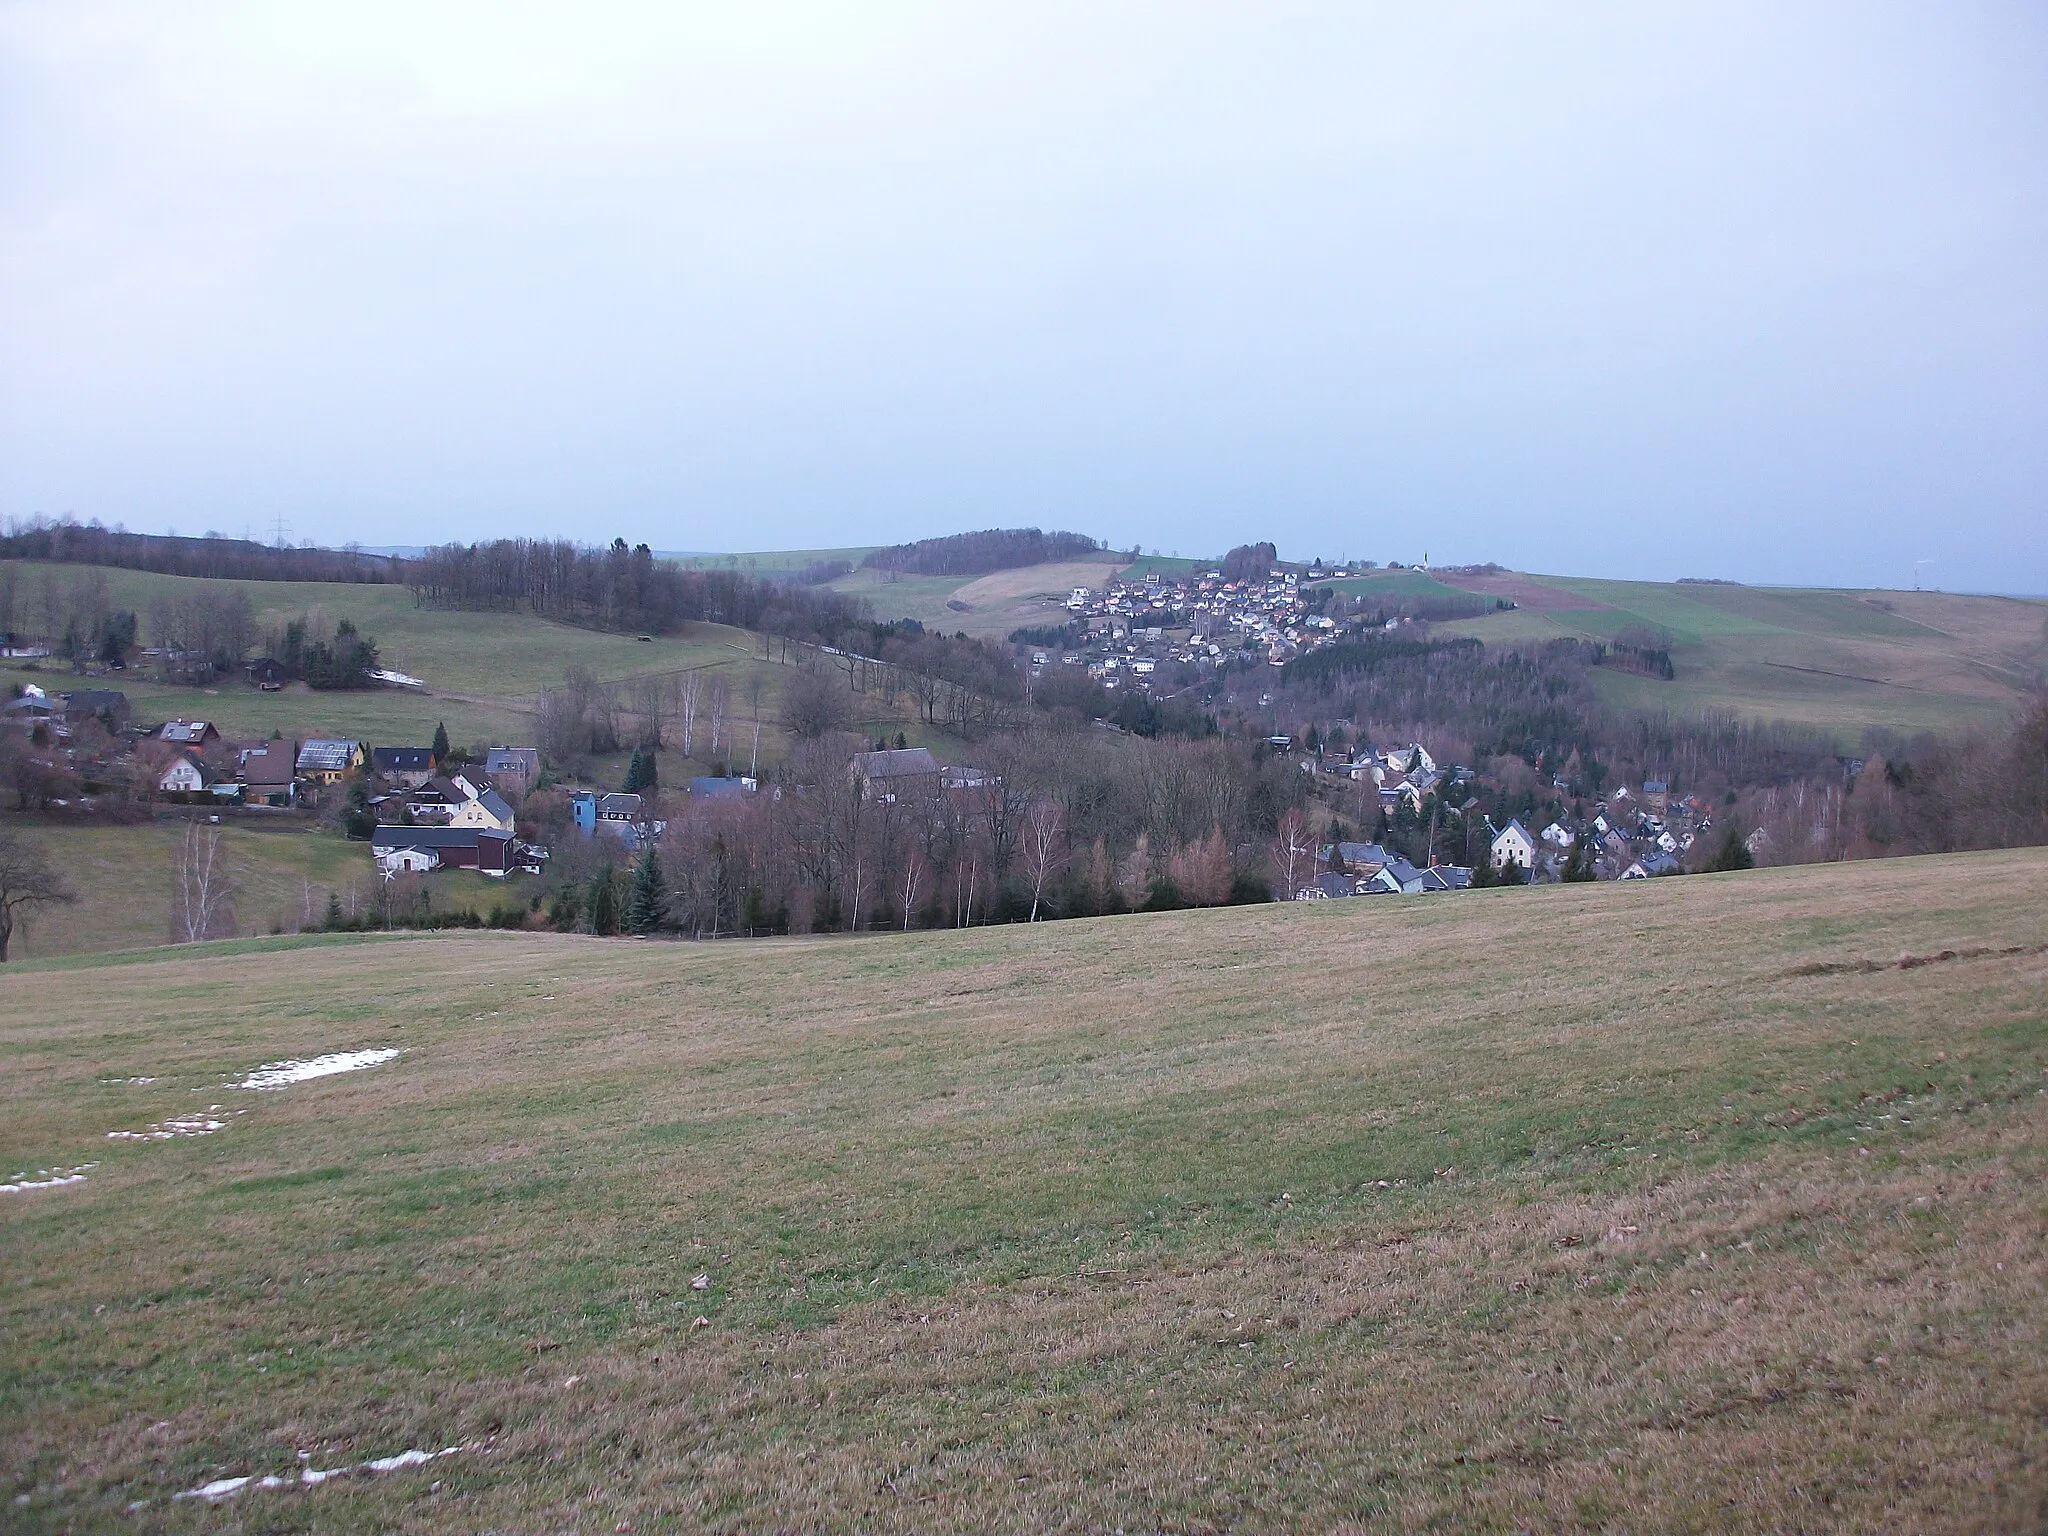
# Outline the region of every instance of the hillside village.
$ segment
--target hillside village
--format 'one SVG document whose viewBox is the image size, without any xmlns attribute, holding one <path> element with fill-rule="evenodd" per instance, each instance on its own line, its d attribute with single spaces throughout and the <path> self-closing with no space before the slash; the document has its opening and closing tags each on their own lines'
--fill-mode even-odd
<svg viewBox="0 0 2048 1536">
<path fill-rule="evenodd" d="M 163 815 L 328 817 L 364 847 L 369 864 L 384 876 L 464 869 L 496 879 L 545 876 L 552 855 L 533 818 L 520 812 L 550 769 L 538 747 L 495 745 L 476 756 L 430 745 L 381 745 L 339 736 L 233 742 L 206 720 L 137 721 L 119 689 L 80 688 L 52 694 L 32 683 L 4 707 L 7 785 L 21 808 L 83 813 L 144 805 Z M 1273 895 L 1284 901 L 1461 891 L 1477 885 L 1580 878 L 1629 880 L 1679 872 L 1714 819 L 1697 797 L 1674 797 L 1662 780 L 1617 789 L 1579 815 L 1561 814 L 1533 830 L 1514 817 L 1497 826 L 1480 812 L 1473 768 L 1438 763 L 1422 744 L 1295 753 L 1284 736 L 1268 743 L 1318 785 L 1368 792 L 1384 826 L 1409 825 L 1475 815 L 1485 835 L 1481 861 L 1460 864 L 1447 837 L 1441 859 L 1433 839 L 1415 858 L 1372 840 L 1341 838 L 1277 861 Z M 697 777 L 667 797 L 653 782 L 652 757 L 636 755 L 624 789 L 566 785 L 566 834 L 609 840 L 623 859 L 661 845 L 673 817 L 716 812 L 762 791 L 754 776 Z M 927 747 L 883 747 L 852 753 L 845 768 L 862 801 L 882 811 L 934 798 L 956 803 L 950 815 L 964 825 L 1004 791 L 1003 776 L 980 767 L 942 763 Z M 1189 600 L 1239 626 L 1254 612 L 1269 618 L 1279 643 L 1318 642 L 1320 627 L 1279 623 L 1300 607 L 1289 581 L 1247 597 L 1203 578 L 1160 595 L 1152 583 L 1113 587 L 1101 600 L 1112 616 L 1137 617 L 1137 604 Z M 1103 630 L 1111 638 L 1133 632 L 1128 623 Z M 1572 787 L 1561 779 L 1554 786 L 1563 801 Z"/>
<path fill-rule="evenodd" d="M 1338 637 L 1339 623 L 1315 610 L 1297 571 L 1274 566 L 1263 579 L 1226 580 L 1220 567 L 1183 576 L 1164 576 L 1156 570 L 1131 580 L 1111 579 L 1102 589 L 1075 588 L 1065 604 L 1077 631 L 1074 645 L 1057 650 L 1056 664 L 1081 667 L 1108 688 L 1127 686 L 1150 691 L 1162 665 L 1201 672 L 1249 656 L 1277 665 Z M 1030 661 L 1035 670 L 1055 664 L 1055 652 L 1034 648 Z"/>
</svg>

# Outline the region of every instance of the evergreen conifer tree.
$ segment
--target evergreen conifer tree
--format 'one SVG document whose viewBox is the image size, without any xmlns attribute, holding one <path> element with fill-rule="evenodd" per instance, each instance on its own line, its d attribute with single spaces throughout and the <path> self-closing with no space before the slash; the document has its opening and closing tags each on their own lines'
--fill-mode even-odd
<svg viewBox="0 0 2048 1536">
<path fill-rule="evenodd" d="M 432 752 L 437 768 L 445 768 L 451 756 L 451 747 L 444 723 L 438 722 L 432 743 Z"/>
<path fill-rule="evenodd" d="M 625 925 L 628 931 L 638 934 L 650 933 L 659 923 L 662 913 L 662 880 L 655 848 L 650 844 L 643 853 L 634 870 L 627 906 Z"/>
<path fill-rule="evenodd" d="M 1738 827 L 1729 826 L 1721 846 L 1707 865 L 1708 872 L 1727 872 L 1754 868 L 1754 857 Z"/>
<path fill-rule="evenodd" d="M 585 905 L 589 932 L 601 936 L 616 934 L 619 925 L 614 875 L 610 867 L 604 867 L 590 877 Z"/>
<path fill-rule="evenodd" d="M 1562 880 L 1566 883 L 1581 883 L 1593 881 L 1594 875 L 1586 850 L 1586 835 L 1582 834 L 1575 839 L 1563 869 Z"/>
<path fill-rule="evenodd" d="M 628 765 L 623 785 L 624 793 L 639 793 L 641 786 L 644 759 L 640 748 L 635 747 Z"/>
<path fill-rule="evenodd" d="M 330 891 L 325 914 L 323 926 L 328 931 L 338 931 L 343 927 L 345 919 L 341 903 L 337 892 Z"/>
</svg>

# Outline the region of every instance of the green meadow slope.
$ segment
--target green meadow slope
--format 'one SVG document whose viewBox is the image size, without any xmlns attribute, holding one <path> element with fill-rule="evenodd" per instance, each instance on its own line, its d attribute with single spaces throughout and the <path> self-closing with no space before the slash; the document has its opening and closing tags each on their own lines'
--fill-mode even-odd
<svg viewBox="0 0 2048 1536">
<path fill-rule="evenodd" d="M 1685 712 L 1711 708 L 1826 727 L 1852 745 L 1864 729 L 1937 730 L 1999 725 L 2048 674 L 2048 601 L 1946 594 L 1617 582 L 1504 573 L 1472 578 L 1402 569 L 1331 584 L 1351 595 L 1415 598 L 1470 592 L 1513 599 L 1519 607 L 1437 627 L 1499 643 L 1570 636 L 1610 640 L 1631 630 L 1656 629 L 1668 639 L 1678 676 L 1668 683 L 1602 668 L 1595 683 L 1612 704 Z M 755 661 L 757 638 L 744 631 L 706 624 L 649 642 L 557 624 L 520 613 L 473 614 L 417 606 L 403 587 L 297 583 L 242 583 L 265 625 L 309 611 L 352 620 L 378 640 L 386 664 L 425 680 L 430 693 L 259 695 L 234 683 L 212 690 L 168 689 L 134 679 L 123 686 L 150 716 L 202 715 L 239 734 L 347 732 L 380 741 L 425 740 L 441 720 L 459 742 L 522 738 L 535 692 L 581 665 L 607 681 L 682 669 L 722 670 L 738 690 L 757 672 L 771 701 L 778 698 L 784 670 Z M 979 578 L 900 576 L 858 569 L 830 585 L 869 600 L 878 618 L 913 617 L 929 627 L 997 639 L 1020 627 L 1065 621 L 1064 599 L 1072 586 L 1100 586 L 1112 573 L 1157 568 L 1179 575 L 1198 563 L 1148 557 L 1134 565 L 1106 552 L 1101 559 L 1002 572 Z M 145 612 L 152 594 L 219 584 L 109 569 L 102 571 L 115 604 Z M 791 571 L 817 558 L 860 558 L 867 548 L 699 558 L 759 575 Z M 18 604 L 33 613 L 41 581 L 74 579 L 82 568 L 21 563 Z M 879 711 L 869 726 L 901 728 L 900 712 Z"/>
<path fill-rule="evenodd" d="M 747 1530 L 2016 1529 L 2037 1520 L 2048 1485 L 2048 853 L 2035 850 L 1392 902 L 1293 904 L 931 934 L 690 946 L 527 934 L 289 941 L 11 967 L 0 978 L 0 1175 L 89 1166 L 77 1184 L 0 1193 L 0 1485 L 11 1529 Z M 402 1052 L 384 1064 L 264 1093 L 230 1086 L 258 1064 L 370 1047 Z M 300 1473 L 452 1447 L 434 1462 L 307 1485 Z M 218 1104 L 216 1134 L 108 1141 Z M 174 1495 L 218 1480 L 268 1476 L 217 1507 Z"/>
<path fill-rule="evenodd" d="M 1519 608 L 1439 627 L 1493 641 L 1571 636 L 1604 640 L 1648 628 L 1666 636 L 1677 676 L 1669 683 L 1607 668 L 1595 680 L 1610 703 L 1683 712 L 1716 707 L 1750 717 L 1806 722 L 1840 732 L 1849 743 L 1867 726 L 1912 731 L 1998 726 L 2048 677 L 2048 600 L 1919 592 L 1765 588 L 1729 585 L 1636 583 L 1502 573 L 1481 578 L 1443 577 L 1461 588 L 1517 601 Z"/>
<path fill-rule="evenodd" d="M 240 586 L 248 595 L 261 631 L 308 612 L 351 621 L 378 642 L 382 664 L 423 680 L 426 692 L 401 689 L 316 693 L 298 684 L 269 694 L 232 679 L 209 688 L 165 687 L 133 672 L 114 679 L 140 719 L 201 718 L 212 720 L 231 738 L 350 736 L 381 745 L 427 743 L 440 722 L 457 745 L 532 741 L 534 696 L 544 687 L 560 685 L 570 667 L 585 667 L 604 682 L 628 684 L 637 677 L 693 671 L 725 677 L 736 715 L 749 713 L 748 688 L 757 679 L 763 688 L 764 760 L 778 761 L 785 749 L 779 702 L 791 669 L 759 658 L 759 638 L 751 632 L 723 625 L 691 624 L 681 633 L 647 640 L 556 623 L 524 613 L 471 613 L 418 605 L 403 586 L 220 581 L 91 567 L 106 579 L 111 604 L 145 614 L 153 597 Z M 942 734 L 918 725 L 908 700 L 889 707 L 870 694 L 856 703 L 856 729 L 904 733 L 936 747 L 952 745 Z M 9 561 L 18 570 L 17 607 L 37 612 L 42 582 L 71 583 L 89 570 L 84 567 Z M 35 682 L 54 690 L 76 685 L 66 668 L 0 661 L 0 684 Z M 709 762 L 678 757 L 661 765 L 669 781 L 710 770 Z"/>
</svg>

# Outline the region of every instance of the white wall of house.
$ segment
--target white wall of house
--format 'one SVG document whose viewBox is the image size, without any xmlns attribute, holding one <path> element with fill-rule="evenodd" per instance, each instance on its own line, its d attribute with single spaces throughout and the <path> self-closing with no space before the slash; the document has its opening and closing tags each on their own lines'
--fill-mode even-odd
<svg viewBox="0 0 2048 1536">
<path fill-rule="evenodd" d="M 455 810 L 448 820 L 449 825 L 461 827 L 473 827 L 508 831 L 513 830 L 512 820 L 495 817 L 480 799 L 470 799 Z"/>
<path fill-rule="evenodd" d="M 1510 826 L 1495 837 L 1491 846 L 1492 865 L 1500 870 L 1511 858 L 1525 870 L 1533 867 L 1535 848 L 1526 834 L 1517 826 Z"/>
<path fill-rule="evenodd" d="M 158 782 L 159 789 L 164 792 L 197 792 L 205 787 L 203 775 L 196 765 L 188 759 L 181 759 L 165 770 Z"/>
</svg>

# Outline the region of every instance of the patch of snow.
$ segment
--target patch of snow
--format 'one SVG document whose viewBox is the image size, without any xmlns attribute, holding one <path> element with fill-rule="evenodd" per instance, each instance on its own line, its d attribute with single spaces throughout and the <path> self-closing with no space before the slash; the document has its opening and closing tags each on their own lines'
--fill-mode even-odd
<svg viewBox="0 0 2048 1536">
<path fill-rule="evenodd" d="M 235 1495 L 252 1480 L 248 1476 L 233 1478 L 219 1479 L 192 1490 L 174 1494 L 173 1499 L 195 1498 L 210 1502 Z"/>
<path fill-rule="evenodd" d="M 436 1459 L 460 1453 L 465 1448 L 457 1444 L 435 1451 L 410 1449 L 392 1456 L 371 1460 L 357 1465 L 326 1469 L 301 1467 L 295 1481 L 301 1486 L 312 1487 L 333 1479 L 363 1472 L 380 1474 L 422 1465 Z M 250 1476 L 219 1479 L 194 1489 L 174 1494 L 173 1500 L 196 1499 L 211 1503 L 234 1496 L 246 1488 L 275 1489 L 289 1486 L 294 1480 L 272 1474 L 257 1478 Z M 140 1506 L 130 1505 L 131 1511 Z"/>
<path fill-rule="evenodd" d="M 267 1063 L 250 1072 L 235 1086 L 242 1089 L 274 1090 L 321 1077 L 373 1067 L 394 1059 L 401 1052 L 396 1048 L 372 1048 L 362 1050 L 332 1053 L 305 1060 L 291 1060 Z"/>
<path fill-rule="evenodd" d="M 138 1131 L 109 1131 L 106 1139 L 124 1141 L 156 1141 L 210 1135 L 225 1127 L 227 1121 L 213 1118 L 224 1107 L 215 1103 L 204 1114 L 196 1113 L 174 1116 Z"/>
<path fill-rule="evenodd" d="M 11 1193 L 62 1186 L 85 1181 L 87 1173 L 98 1166 L 97 1161 L 68 1168 L 38 1169 L 33 1179 L 25 1171 L 14 1174 L 10 1182 L 0 1183 L 0 1193 Z"/>
</svg>

